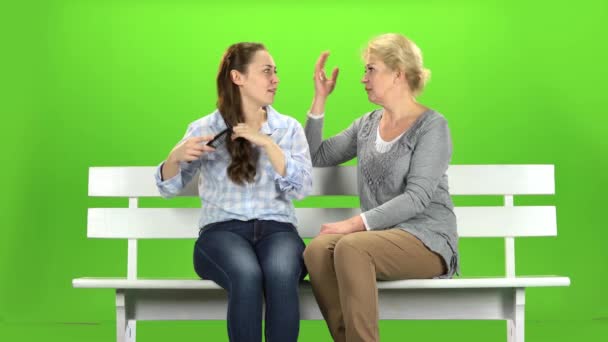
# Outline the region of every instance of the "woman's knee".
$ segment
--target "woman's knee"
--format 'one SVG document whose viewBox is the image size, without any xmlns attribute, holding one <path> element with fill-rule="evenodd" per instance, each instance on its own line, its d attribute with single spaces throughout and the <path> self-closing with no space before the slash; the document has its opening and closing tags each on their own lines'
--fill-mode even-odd
<svg viewBox="0 0 608 342">
<path fill-rule="evenodd" d="M 309 270 L 319 263 L 326 262 L 331 259 L 336 243 L 340 238 L 340 236 L 328 234 L 326 235 L 320 235 L 316 237 L 309 243 L 305 249 L 303 254 L 304 260 L 306 265 Z"/>
<path fill-rule="evenodd" d="M 366 258 L 371 258 L 366 251 L 367 247 L 362 234 L 353 233 L 345 236 L 337 242 L 334 252 L 334 259 L 336 263 L 344 262 L 349 263 L 357 259 Z"/>
<path fill-rule="evenodd" d="M 270 261 L 263 262 L 262 266 L 265 282 L 290 283 L 298 283 L 301 277 L 304 267 L 301 254 L 295 256 L 290 254 Z"/>
</svg>

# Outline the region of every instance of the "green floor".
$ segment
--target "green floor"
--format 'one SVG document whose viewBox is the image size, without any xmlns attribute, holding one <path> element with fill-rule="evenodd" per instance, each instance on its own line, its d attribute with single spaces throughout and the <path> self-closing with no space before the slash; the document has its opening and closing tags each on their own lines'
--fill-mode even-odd
<svg viewBox="0 0 608 342">
<path fill-rule="evenodd" d="M 422 341 L 428 342 L 461 341 L 506 341 L 505 323 L 501 321 L 382 321 L 381 326 L 381 341 L 385 342 Z M 0 322 L 0 341 L 85 341 L 90 342 L 113 341 L 115 337 L 114 322 L 104 321 L 75 324 L 52 322 Z M 139 322 L 137 328 L 137 336 L 139 342 L 166 341 L 227 341 L 225 330 L 225 321 L 209 321 L 207 322 Z M 566 320 L 562 321 L 526 321 L 526 342 L 586 341 L 601 341 L 608 336 L 608 318 L 591 321 Z M 323 323 L 315 321 L 302 321 L 299 341 L 317 342 L 331 341 Z"/>
</svg>

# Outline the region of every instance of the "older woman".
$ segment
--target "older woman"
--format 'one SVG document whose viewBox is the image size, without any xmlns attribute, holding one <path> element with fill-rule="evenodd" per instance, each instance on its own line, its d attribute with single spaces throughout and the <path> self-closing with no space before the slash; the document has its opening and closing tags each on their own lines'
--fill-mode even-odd
<svg viewBox="0 0 608 342">
<path fill-rule="evenodd" d="M 439 277 L 451 277 L 458 269 L 457 232 L 446 172 L 452 153 L 451 139 L 446 119 L 439 113 L 417 102 L 415 97 L 424 89 L 429 73 L 423 66 L 420 49 L 410 40 L 400 34 L 385 34 L 371 40 L 364 51 L 365 71 L 362 81 L 370 101 L 382 107 L 362 116 L 338 135 L 322 141 L 324 106 L 337 81 L 338 69 L 333 70 L 331 78 L 327 78 L 323 69 L 329 53 L 322 53 L 316 65 L 314 80 L 315 94 L 305 129 L 314 166 L 333 166 L 357 157 L 361 214 L 343 221 L 324 224 L 319 235 L 305 249 L 304 258 L 317 302 L 335 341 L 379 341 L 376 280 L 392 280 Z"/>
</svg>

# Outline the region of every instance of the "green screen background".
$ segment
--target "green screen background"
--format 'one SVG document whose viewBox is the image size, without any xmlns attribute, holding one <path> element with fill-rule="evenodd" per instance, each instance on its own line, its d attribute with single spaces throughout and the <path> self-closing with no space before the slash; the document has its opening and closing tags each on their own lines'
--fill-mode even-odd
<svg viewBox="0 0 608 342">
<path fill-rule="evenodd" d="M 608 334 L 608 296 L 606 292 L 608 258 L 606 222 L 603 217 L 607 186 L 606 99 L 608 13 L 606 1 L 472 1 L 468 0 L 392 1 L 304 1 L 300 2 L 240 1 L 205 3 L 201 1 L 72 1 L 66 0 L 2 5 L 2 136 L 2 182 L 0 246 L 0 341 L 112 341 L 115 337 L 113 291 L 71 288 L 71 279 L 83 276 L 126 276 L 126 241 L 86 239 L 86 208 L 127 206 L 126 200 L 87 198 L 87 173 L 90 166 L 157 165 L 181 137 L 189 123 L 215 109 L 215 75 L 222 52 L 229 44 L 240 41 L 263 41 L 277 62 L 281 82 L 274 107 L 303 123 L 312 98 L 312 69 L 321 50 L 331 50 L 328 68 L 341 67 L 339 83 L 327 106 L 326 137 L 338 133 L 357 117 L 376 107 L 368 102 L 360 80 L 364 71 L 359 54 L 368 39 L 383 32 L 400 32 L 410 37 L 420 46 L 433 77 L 419 101 L 443 113 L 449 121 L 454 141 L 453 164 L 555 164 L 556 196 L 516 196 L 515 205 L 557 205 L 558 237 L 516 239 L 517 275 L 557 274 L 572 277 L 570 288 L 534 288 L 526 291 L 526 335 L 528 341 L 562 341 L 598 339 Z M 504 321 L 382 321 L 382 341 L 505 341 Z M 192 241 L 140 241 L 140 277 L 195 277 L 191 265 Z M 138 322 L 137 335 L 141 341 L 185 340 L 226 341 L 225 321 L 203 322 Z M 502 275 L 504 271 L 503 241 L 499 239 L 461 240 L 462 276 Z M 301 341 L 330 340 L 323 321 L 304 321 L 300 333 Z M 197 199 L 178 199 L 173 201 L 141 200 L 141 206 L 197 206 Z M 456 205 L 500 204 L 500 198 L 455 198 Z M 351 200 L 335 199 L 326 205 L 357 204 Z"/>
</svg>

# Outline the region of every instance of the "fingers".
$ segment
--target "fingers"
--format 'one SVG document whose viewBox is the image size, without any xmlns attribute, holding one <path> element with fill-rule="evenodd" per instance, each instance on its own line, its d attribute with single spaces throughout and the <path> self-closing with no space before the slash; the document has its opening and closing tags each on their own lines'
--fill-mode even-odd
<svg viewBox="0 0 608 342">
<path fill-rule="evenodd" d="M 207 142 L 211 140 L 212 139 L 206 139 L 208 140 L 203 140 L 199 143 L 194 143 L 190 145 L 187 146 L 187 149 L 190 153 L 191 151 L 206 152 L 210 152 L 215 151 L 215 148 L 211 146 L 206 145 Z"/>
<path fill-rule="evenodd" d="M 327 224 L 322 224 L 321 228 L 321 232 L 328 232 L 326 231 L 331 230 L 331 226 Z"/>
<path fill-rule="evenodd" d="M 242 138 L 247 139 L 247 138 L 249 135 L 247 131 L 239 130 L 234 130 L 232 135 L 231 136 L 231 140 L 233 140 L 233 141 L 239 138 Z"/>
<path fill-rule="evenodd" d="M 202 146 L 201 147 L 203 152 L 214 152 L 216 149 L 215 148 L 211 146 L 204 145 Z"/>
<path fill-rule="evenodd" d="M 210 146 L 206 146 L 206 142 L 212 139 L 207 139 L 209 140 L 202 140 L 200 143 L 196 142 L 192 142 L 186 146 L 187 151 L 197 151 L 202 152 L 211 151 L 208 149 L 214 149 Z"/>
<path fill-rule="evenodd" d="M 249 128 L 248 127 L 247 125 L 243 123 L 239 123 L 239 124 L 233 127 L 233 133 L 240 133 L 245 131 Z"/>
<path fill-rule="evenodd" d="M 316 78 L 318 78 L 319 81 L 323 83 L 327 81 L 327 78 L 324 70 L 322 70 L 318 72 Z"/>
<path fill-rule="evenodd" d="M 324 67 L 329 55 L 329 51 L 326 51 L 322 52 L 317 61 L 315 65 L 315 73 L 319 71 L 323 70 Z"/>
<path fill-rule="evenodd" d="M 321 227 L 319 234 L 320 235 L 324 235 L 330 233 L 331 231 L 327 225 L 323 224 Z"/>
<path fill-rule="evenodd" d="M 315 72 L 313 78 L 315 82 L 320 82 L 321 84 L 334 85 L 337 81 L 339 73 L 339 68 L 334 68 L 331 75 L 331 78 L 327 78 L 324 68 L 329 55 L 329 51 L 324 51 L 320 56 L 315 66 Z"/>
<path fill-rule="evenodd" d="M 190 162 L 196 160 L 200 158 L 203 152 L 193 151 L 188 153 L 184 156 L 184 160 Z"/>
<path fill-rule="evenodd" d="M 232 140 L 233 140 L 239 137 L 244 137 L 250 133 L 253 133 L 248 125 L 244 123 L 239 123 L 238 125 L 233 127 L 233 129 Z"/>
<path fill-rule="evenodd" d="M 195 143 L 200 143 L 198 144 L 212 140 L 214 136 L 212 135 L 207 135 L 203 136 L 190 138 L 192 139 L 189 139 Z"/>
<path fill-rule="evenodd" d="M 199 153 L 205 152 L 203 145 L 195 144 L 191 146 L 189 146 L 187 147 L 185 153 L 188 154 L 195 153 Z"/>
<path fill-rule="evenodd" d="M 193 137 L 186 141 L 179 150 L 181 150 L 182 160 L 190 162 L 199 159 L 204 153 L 211 152 L 215 151 L 215 148 L 204 144 L 209 141 L 214 137 L 211 135 L 205 135 L 207 136 Z"/>
<path fill-rule="evenodd" d="M 193 147 L 185 151 L 183 158 L 183 160 L 190 162 L 199 159 L 204 153 L 213 152 L 215 151 L 215 149 L 209 146 L 202 146 L 198 145 L 198 146 Z"/>
<path fill-rule="evenodd" d="M 339 74 L 339 68 L 336 67 L 332 72 L 331 79 L 331 81 L 336 82 Z"/>
<path fill-rule="evenodd" d="M 194 158 L 190 160 L 192 160 L 200 158 L 204 153 L 217 151 L 216 150 L 216 149 L 210 146 L 204 145 L 195 144 L 195 145 L 189 147 L 184 151 L 185 157 L 186 158 Z"/>
</svg>

